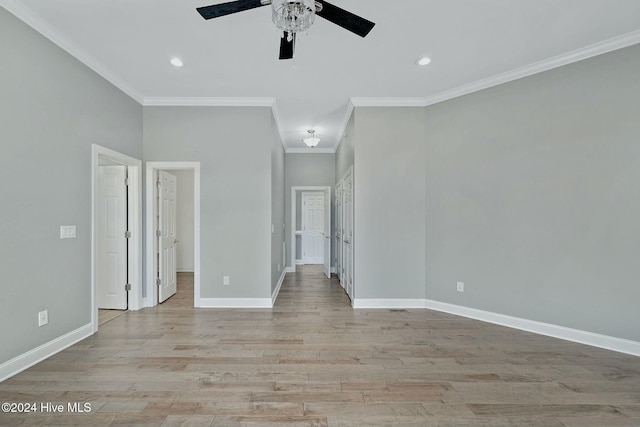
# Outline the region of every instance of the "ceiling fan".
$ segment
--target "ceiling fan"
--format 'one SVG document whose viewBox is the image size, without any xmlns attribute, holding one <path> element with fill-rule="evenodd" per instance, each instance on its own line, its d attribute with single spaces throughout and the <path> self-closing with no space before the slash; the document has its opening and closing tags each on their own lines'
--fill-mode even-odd
<svg viewBox="0 0 640 427">
<path fill-rule="evenodd" d="M 362 37 L 366 37 L 376 24 L 323 0 L 237 0 L 219 4 L 197 8 L 197 10 L 204 19 L 211 19 L 268 5 L 272 5 L 272 19 L 274 23 L 282 32 L 279 59 L 284 60 L 293 58 L 295 48 L 296 34 L 308 30 L 313 23 L 316 15 L 321 17 L 341 27 Z"/>
</svg>

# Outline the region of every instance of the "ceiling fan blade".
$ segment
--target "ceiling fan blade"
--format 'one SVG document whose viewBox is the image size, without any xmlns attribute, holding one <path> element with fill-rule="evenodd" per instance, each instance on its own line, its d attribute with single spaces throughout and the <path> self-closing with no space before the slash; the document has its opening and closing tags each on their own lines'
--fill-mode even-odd
<svg viewBox="0 0 640 427">
<path fill-rule="evenodd" d="M 198 11 L 204 19 L 210 19 L 248 10 L 266 5 L 260 0 L 238 0 L 225 3 L 202 7 L 197 8 Z"/>
<path fill-rule="evenodd" d="M 280 52 L 279 60 L 293 59 L 294 54 L 296 37 L 296 33 L 291 33 L 285 32 L 283 37 L 281 37 Z M 289 40 L 289 35 L 291 35 L 291 40 Z"/>
<path fill-rule="evenodd" d="M 315 14 L 337 25 L 362 37 L 366 37 L 376 24 L 354 14 L 331 4 L 323 0 L 318 0 L 316 1 L 322 5 L 322 9 Z"/>
</svg>

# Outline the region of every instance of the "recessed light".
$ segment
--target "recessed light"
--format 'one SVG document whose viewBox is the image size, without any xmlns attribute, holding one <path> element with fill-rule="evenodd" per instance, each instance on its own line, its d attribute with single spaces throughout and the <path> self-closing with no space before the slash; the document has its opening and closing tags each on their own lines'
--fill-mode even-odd
<svg viewBox="0 0 640 427">
<path fill-rule="evenodd" d="M 176 57 L 175 57 L 170 60 L 170 62 L 171 64 L 176 67 L 181 67 L 184 65 L 182 60 Z"/>
<path fill-rule="evenodd" d="M 431 63 L 431 59 L 428 57 L 421 57 L 423 58 L 419 58 L 416 62 L 416 64 L 421 66 L 425 66 Z"/>
</svg>

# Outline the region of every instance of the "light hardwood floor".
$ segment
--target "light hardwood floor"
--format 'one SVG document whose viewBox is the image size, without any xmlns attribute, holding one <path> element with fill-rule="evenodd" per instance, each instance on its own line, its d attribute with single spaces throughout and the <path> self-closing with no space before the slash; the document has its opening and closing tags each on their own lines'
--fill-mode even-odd
<svg viewBox="0 0 640 427">
<path fill-rule="evenodd" d="M 417 426 L 640 426 L 640 358 L 603 350 L 427 310 L 353 310 L 337 281 L 324 279 L 321 268 L 303 266 L 298 273 L 287 275 L 274 309 L 193 309 L 192 275 L 181 275 L 177 294 L 161 306 L 136 312 L 127 312 L 101 326 L 97 334 L 0 384 L 0 402 L 91 402 L 90 414 L 0 414 L 0 425 L 70 425 L 321 426 L 363 426 L 386 425 Z"/>
</svg>

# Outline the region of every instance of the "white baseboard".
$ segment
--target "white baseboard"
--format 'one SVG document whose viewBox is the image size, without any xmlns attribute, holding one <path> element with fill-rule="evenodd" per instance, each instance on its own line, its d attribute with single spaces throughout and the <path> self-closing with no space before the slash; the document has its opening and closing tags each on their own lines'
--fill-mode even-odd
<svg viewBox="0 0 640 427">
<path fill-rule="evenodd" d="M 176 269 L 176 272 L 181 273 L 193 273 L 196 271 L 192 268 L 188 268 L 190 269 Z"/>
<path fill-rule="evenodd" d="M 200 298 L 198 308 L 272 308 L 272 298 Z"/>
<path fill-rule="evenodd" d="M 18 356 L 0 365 L 0 382 L 5 380 L 34 365 L 45 359 L 86 338 L 93 334 L 93 325 L 90 323 L 79 328 Z"/>
<path fill-rule="evenodd" d="M 356 298 L 353 303 L 353 308 L 358 309 L 377 309 L 420 308 L 425 308 L 425 300 L 421 299 L 358 299 Z"/>
<path fill-rule="evenodd" d="M 418 299 L 355 299 L 353 305 L 354 309 L 407 309 L 424 308 L 456 315 L 538 334 L 605 349 L 636 356 L 640 356 L 640 342 L 574 329 L 557 325 L 540 322 L 491 312 L 432 300 Z"/>
<path fill-rule="evenodd" d="M 331 267 L 330 269 L 330 273 L 333 274 L 337 274 L 336 268 L 335 267 Z"/>
<path fill-rule="evenodd" d="M 286 267 L 284 271 L 283 271 L 276 287 L 272 294 L 272 307 L 274 305 L 281 288 L 282 285 L 287 271 Z"/>
<path fill-rule="evenodd" d="M 633 341 L 560 326 L 536 321 L 519 318 L 481 310 L 467 307 L 450 304 L 432 300 L 424 300 L 424 307 L 428 309 L 439 311 L 500 325 L 565 340 L 637 356 L 640 356 L 640 342 Z"/>
<path fill-rule="evenodd" d="M 298 259 L 294 262 L 296 262 L 296 265 L 305 265 L 303 261 L 304 260 Z"/>
<path fill-rule="evenodd" d="M 286 267 L 285 270 L 286 273 L 295 273 L 295 268 L 293 267 Z"/>
</svg>

